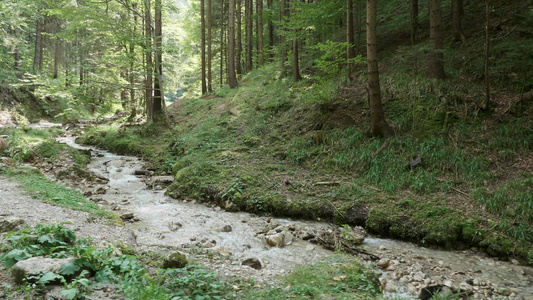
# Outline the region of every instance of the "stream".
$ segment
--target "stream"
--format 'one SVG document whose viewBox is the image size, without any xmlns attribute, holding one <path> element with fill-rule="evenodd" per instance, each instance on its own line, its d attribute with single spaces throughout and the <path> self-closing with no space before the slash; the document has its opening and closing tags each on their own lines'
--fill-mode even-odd
<svg viewBox="0 0 533 300">
<path fill-rule="evenodd" d="M 105 193 L 89 196 L 90 200 L 115 211 L 122 216 L 129 214 L 130 221 L 125 222 L 132 236 L 123 238 L 134 244 L 135 249 L 148 250 L 164 249 L 181 251 L 187 254 L 194 253 L 194 257 L 209 268 L 217 271 L 224 279 L 254 278 L 256 283 L 263 286 L 274 286 L 278 277 L 289 272 L 299 265 L 316 263 L 334 253 L 301 238 L 310 230 L 333 231 L 332 225 L 318 222 L 308 222 L 260 217 L 247 213 L 230 213 L 215 207 L 209 207 L 196 203 L 194 199 L 178 200 L 165 196 L 163 188 L 148 189 L 145 176 L 133 175 L 135 171 L 143 169 L 144 161 L 134 157 L 116 155 L 106 151 L 77 144 L 72 137 L 65 137 L 58 140 L 78 149 L 92 150 L 92 160 L 88 167 L 93 172 L 102 177 L 108 178 L 109 182 L 103 186 Z M 418 299 L 421 288 L 434 287 L 445 292 L 462 293 L 476 299 L 533 299 L 533 268 L 518 265 L 516 261 L 500 261 L 474 249 L 463 251 L 445 251 L 429 249 L 408 243 L 368 236 L 361 245 L 365 250 L 382 258 L 373 268 L 380 274 L 385 295 L 398 299 Z M 287 230 L 284 247 L 271 246 L 268 241 L 269 229 Z M 249 258 L 261 263 L 257 269 L 242 264 Z"/>
</svg>

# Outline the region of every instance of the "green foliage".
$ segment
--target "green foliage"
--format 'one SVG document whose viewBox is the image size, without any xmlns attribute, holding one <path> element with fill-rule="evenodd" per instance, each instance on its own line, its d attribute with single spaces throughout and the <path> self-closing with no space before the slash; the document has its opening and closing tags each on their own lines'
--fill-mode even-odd
<svg viewBox="0 0 533 300">
<path fill-rule="evenodd" d="M 311 49 L 319 51 L 322 55 L 317 59 L 315 60 L 317 68 L 322 72 L 329 75 L 337 74 L 342 67 L 348 63 L 353 64 L 360 63 L 364 62 L 363 56 L 359 55 L 348 62 L 346 58 L 346 50 L 348 47 L 348 42 L 335 42 L 330 40 L 326 40 L 326 41 L 318 43 L 315 45 L 311 46 L 310 45 Z"/>
</svg>

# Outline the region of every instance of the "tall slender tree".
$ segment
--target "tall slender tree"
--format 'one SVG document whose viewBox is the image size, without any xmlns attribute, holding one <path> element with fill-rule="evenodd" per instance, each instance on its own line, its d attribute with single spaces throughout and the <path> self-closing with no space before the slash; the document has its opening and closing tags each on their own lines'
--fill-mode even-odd
<svg viewBox="0 0 533 300">
<path fill-rule="evenodd" d="M 257 48 L 258 56 L 258 65 L 260 66 L 264 64 L 264 45 L 263 24 L 263 0 L 256 0 L 257 6 L 257 24 L 258 46 L 258 50 Z"/>
<path fill-rule="evenodd" d="M 285 70 L 288 60 L 288 55 L 286 45 L 286 39 L 284 34 L 280 34 L 281 53 L 282 69 Z M 280 23 L 283 24 L 288 20 L 286 20 L 287 16 L 287 0 L 280 0 Z"/>
<path fill-rule="evenodd" d="M 355 57 L 355 52 L 354 45 L 355 47 L 354 34 L 354 27 L 353 4 L 353 0 L 346 0 L 346 6 L 347 12 L 346 16 L 347 20 L 346 24 L 347 30 L 346 29 L 347 39 L 347 77 L 349 81 L 351 78 L 352 61 Z"/>
<path fill-rule="evenodd" d="M 163 73 L 162 66 L 162 4 L 161 0 L 155 0 L 154 7 L 155 12 L 154 25 L 154 31 L 153 35 L 154 45 L 155 67 L 154 95 L 153 108 L 153 116 L 154 120 L 159 120 L 163 119 L 164 115 L 164 92 L 162 78 Z"/>
<path fill-rule="evenodd" d="M 392 129 L 385 120 L 381 99 L 380 82 L 379 76 L 377 48 L 377 0 L 367 0 L 367 55 L 368 77 L 368 95 L 371 113 L 371 125 L 368 131 L 369 134 L 373 136 L 390 136 L 394 134 Z"/>
<path fill-rule="evenodd" d="M 416 39 L 419 23 L 418 25 L 419 7 L 419 0 L 410 0 L 410 19 L 411 39 L 411 44 L 414 45 L 416 41 Z"/>
<path fill-rule="evenodd" d="M 294 37 L 292 42 L 293 62 L 293 80 L 296 82 L 301 80 L 302 79 L 299 68 L 299 46 L 298 33 L 299 29 L 294 29 Z M 296 2 L 300 0 L 293 0 L 291 4 L 291 17 L 295 17 L 295 10 Z"/>
<path fill-rule="evenodd" d="M 201 0 L 200 3 L 201 9 L 200 7 L 201 13 L 201 74 L 201 84 L 202 94 L 206 94 L 207 92 L 206 63 L 206 41 L 205 18 L 205 0 Z"/>
<path fill-rule="evenodd" d="M 34 54 L 33 69 L 34 73 L 40 73 L 42 69 L 43 57 L 43 35 L 42 35 L 44 24 L 43 18 L 40 12 L 37 16 L 36 20 L 35 41 L 35 49 Z"/>
<path fill-rule="evenodd" d="M 274 46 L 274 28 L 272 12 L 273 8 L 273 0 L 267 0 L 267 6 L 269 13 L 268 21 L 267 25 L 268 37 L 268 51 L 267 49 L 269 59 L 271 60 L 274 56 L 273 50 Z"/>
<path fill-rule="evenodd" d="M 237 25 L 236 34 L 236 51 L 235 55 L 236 63 L 236 72 L 237 74 L 241 74 L 243 73 L 241 61 L 242 61 L 242 0 L 236 0 L 236 27 Z"/>
<path fill-rule="evenodd" d="M 463 0 L 453 0 L 451 1 L 452 7 L 452 23 L 453 41 L 456 42 L 460 42 L 464 41 L 464 36 L 462 32 L 462 17 L 464 12 L 463 9 Z"/>
<path fill-rule="evenodd" d="M 251 0 L 245 0 L 245 10 L 246 32 L 246 73 L 250 72 L 253 68 L 252 48 L 252 44 L 253 24 L 252 19 L 253 1 Z"/>
<path fill-rule="evenodd" d="M 146 106 L 147 118 L 150 122 L 153 118 L 153 90 L 152 86 L 153 82 L 153 77 L 152 46 L 152 40 L 151 17 L 151 13 L 150 0 L 145 0 L 144 3 L 145 19 L 144 17 L 145 39 L 145 96 Z"/>
<path fill-rule="evenodd" d="M 235 69 L 235 54 L 234 50 L 235 46 L 235 0 L 229 0 L 228 27 L 228 79 L 230 88 L 234 88 L 237 87 L 237 81 Z"/>
<path fill-rule="evenodd" d="M 213 91 L 212 86 L 212 0 L 207 0 L 207 35 L 207 88 L 208 92 L 212 92 Z"/>
<path fill-rule="evenodd" d="M 427 74 L 429 78 L 442 79 L 445 77 L 444 64 L 443 46 L 444 42 L 443 37 L 442 5 L 442 0 L 430 0 L 430 4 L 429 8 L 430 12 L 430 44 L 431 48 L 430 55 L 429 65 Z"/>
</svg>

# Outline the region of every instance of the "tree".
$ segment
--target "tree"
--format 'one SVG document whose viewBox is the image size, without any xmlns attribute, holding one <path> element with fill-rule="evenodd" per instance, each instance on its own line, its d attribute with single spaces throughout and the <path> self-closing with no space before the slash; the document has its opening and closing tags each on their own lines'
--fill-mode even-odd
<svg viewBox="0 0 533 300">
<path fill-rule="evenodd" d="M 260 66 L 264 64 L 264 46 L 263 25 L 263 0 L 256 0 L 257 6 L 257 24 L 258 46 L 258 50 L 257 48 L 258 56 L 258 63 Z"/>
<path fill-rule="evenodd" d="M 147 118 L 150 122 L 153 118 L 153 103 L 152 76 L 153 72 L 152 53 L 152 45 L 151 16 L 150 0 L 145 0 L 144 10 L 145 10 L 144 26 L 145 28 L 145 71 L 146 75 L 145 80 L 145 94 L 146 108 Z M 80 70 L 80 78 L 82 75 L 83 70 Z"/>
<path fill-rule="evenodd" d="M 354 27 L 353 4 L 353 0 L 346 0 L 346 6 L 347 12 L 346 16 L 347 20 L 346 24 L 347 30 L 346 29 L 347 39 L 347 77 L 349 81 L 351 77 L 352 60 L 355 58 L 355 54 L 354 43 L 355 45 L 354 36 Z"/>
<path fill-rule="evenodd" d="M 208 24 L 207 27 L 207 89 L 208 93 L 213 91 L 212 86 L 212 0 L 208 0 L 207 17 Z"/>
<path fill-rule="evenodd" d="M 299 69 L 299 46 L 298 33 L 299 29 L 294 29 L 294 37 L 292 42 L 293 62 L 293 80 L 296 82 L 301 80 L 302 78 Z M 291 18 L 295 16 L 295 7 L 298 0 L 294 0 L 291 4 Z"/>
<path fill-rule="evenodd" d="M 419 5 L 419 1 L 417 0 L 410 0 L 410 14 L 411 44 L 414 45 L 416 41 L 416 39 L 419 23 L 418 25 Z"/>
<path fill-rule="evenodd" d="M 236 73 L 238 74 L 243 74 L 241 62 L 242 50 L 242 10 L 241 3 L 242 5 L 242 0 L 236 0 L 236 23 L 237 27 L 236 31 L 236 54 L 235 52 L 236 60 Z"/>
<path fill-rule="evenodd" d="M 269 13 L 268 21 L 267 25 L 268 37 L 268 56 L 271 60 L 274 56 L 274 54 L 272 50 L 274 47 L 274 29 L 272 17 L 273 4 L 272 0 L 267 0 L 267 6 Z"/>
<path fill-rule="evenodd" d="M 463 0 L 453 0 L 451 1 L 452 7 L 452 23 L 453 41 L 456 42 L 462 42 L 464 41 L 464 37 L 462 31 L 462 16 L 464 12 L 463 9 Z"/>
<path fill-rule="evenodd" d="M 252 0 L 245 0 L 245 11 L 246 33 L 246 73 L 250 72 L 253 68 L 252 53 L 252 35 L 253 31 L 252 24 L 252 8 L 253 10 Z"/>
<path fill-rule="evenodd" d="M 206 94 L 207 93 L 206 72 L 206 52 L 205 19 L 205 5 L 204 0 L 201 0 L 200 3 L 201 9 L 200 7 L 201 13 L 201 74 L 202 72 L 201 77 L 202 77 L 201 81 L 202 94 Z"/>
<path fill-rule="evenodd" d="M 43 57 L 43 36 L 42 34 L 44 25 L 43 22 L 41 14 L 39 13 L 35 22 L 36 22 L 35 39 L 35 46 L 33 66 L 33 70 L 36 74 L 40 73 L 42 69 Z"/>
<path fill-rule="evenodd" d="M 284 70 L 288 60 L 288 56 L 286 46 L 286 39 L 284 34 L 280 34 L 281 51 L 281 55 L 282 67 Z M 282 24 L 286 23 L 287 13 L 287 5 L 286 0 L 280 0 L 280 23 Z"/>
<path fill-rule="evenodd" d="M 429 78 L 442 79 L 445 77 L 444 67 L 443 50 L 443 33 L 442 10 L 442 0 L 430 0 L 430 4 L 429 8 L 430 12 L 430 44 L 431 48 L 430 55 L 429 66 L 427 74 Z"/>
<path fill-rule="evenodd" d="M 367 55 L 368 77 L 368 93 L 371 115 L 371 125 L 368 131 L 369 134 L 373 136 L 392 136 L 394 133 L 391 127 L 386 122 L 381 101 L 381 96 L 379 75 L 377 49 L 377 0 L 367 0 Z"/>
<path fill-rule="evenodd" d="M 235 32 L 234 28 L 235 24 L 235 0 L 229 0 L 229 7 L 228 30 L 228 79 L 230 88 L 234 88 L 237 87 L 237 82 L 235 70 L 235 55 L 234 51 L 235 45 Z"/>
<path fill-rule="evenodd" d="M 154 41 L 155 70 L 154 94 L 153 109 L 153 116 L 154 120 L 159 120 L 165 118 L 164 109 L 165 104 L 163 88 L 162 75 L 163 75 L 162 68 L 162 5 L 161 0 L 155 0 L 155 25 L 153 37 Z"/>
</svg>

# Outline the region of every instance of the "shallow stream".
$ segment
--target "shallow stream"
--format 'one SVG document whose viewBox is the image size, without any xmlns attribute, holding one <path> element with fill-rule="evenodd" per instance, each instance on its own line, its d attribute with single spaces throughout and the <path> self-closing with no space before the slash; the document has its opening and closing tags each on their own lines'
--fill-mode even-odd
<svg viewBox="0 0 533 300">
<path fill-rule="evenodd" d="M 133 175 L 136 170 L 143 169 L 144 162 L 138 158 L 118 155 L 97 149 L 76 144 L 73 138 L 61 138 L 60 141 L 76 148 L 89 149 L 94 153 L 89 169 L 109 180 L 104 194 L 93 196 L 92 200 L 115 210 L 118 214 L 131 213 L 138 221 L 125 223 L 132 233 L 131 239 L 136 247 L 143 249 L 178 249 L 190 253 L 199 245 L 212 250 L 211 254 L 202 256 L 209 267 L 218 270 L 224 277 L 254 277 L 262 285 L 273 285 L 277 277 L 302 264 L 313 264 L 334 253 L 319 246 L 297 238 L 285 247 L 269 247 L 258 233 L 272 220 L 247 213 L 230 213 L 220 209 L 197 204 L 193 200 L 179 201 L 166 196 L 163 189 L 149 189 L 141 176 Z M 533 299 L 533 268 L 520 266 L 515 262 L 504 262 L 475 251 L 449 251 L 433 250 L 398 241 L 368 237 L 363 244 L 364 249 L 390 261 L 375 269 L 381 274 L 387 295 L 409 299 L 416 299 L 421 288 L 428 286 L 448 287 L 456 293 L 460 290 L 469 294 L 472 298 L 487 299 Z M 276 221 L 287 227 L 294 226 L 302 228 L 319 227 L 331 231 L 330 225 L 318 222 L 303 222 L 280 219 Z M 242 265 L 242 261 L 249 258 L 255 258 L 262 262 L 262 269 L 258 270 Z"/>
</svg>

